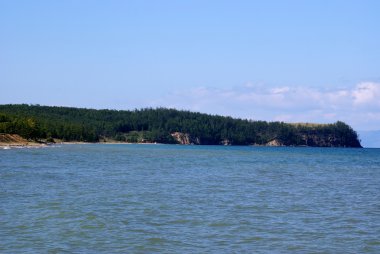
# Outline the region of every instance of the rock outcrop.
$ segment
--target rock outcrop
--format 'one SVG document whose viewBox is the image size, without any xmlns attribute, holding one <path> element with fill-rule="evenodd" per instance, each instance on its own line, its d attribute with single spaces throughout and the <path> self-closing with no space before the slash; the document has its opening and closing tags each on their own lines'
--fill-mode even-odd
<svg viewBox="0 0 380 254">
<path fill-rule="evenodd" d="M 28 142 L 27 140 L 16 134 L 0 134 L 0 143 L 9 144 L 27 144 Z"/>
<path fill-rule="evenodd" d="M 0 146 L 31 146 L 42 145 L 38 143 L 33 141 L 29 141 L 17 134 L 10 134 L 0 133 Z"/>
<path fill-rule="evenodd" d="M 225 139 L 221 141 L 220 144 L 223 145 L 227 145 L 225 146 L 229 145 L 232 145 L 231 141 L 229 139 Z"/>
<path fill-rule="evenodd" d="M 278 140 L 276 139 L 274 139 L 266 143 L 266 146 L 284 146 L 284 144 Z"/>
<path fill-rule="evenodd" d="M 343 147 L 346 145 L 342 145 L 342 140 L 339 138 L 333 135 L 325 135 L 311 134 L 309 135 L 302 135 L 302 139 L 304 140 L 306 146 L 317 147 Z"/>
<path fill-rule="evenodd" d="M 195 144 L 199 145 L 200 143 L 200 139 L 196 137 L 193 137 L 189 134 L 188 133 L 175 132 L 170 134 L 179 144 L 189 145 L 191 144 Z"/>
</svg>

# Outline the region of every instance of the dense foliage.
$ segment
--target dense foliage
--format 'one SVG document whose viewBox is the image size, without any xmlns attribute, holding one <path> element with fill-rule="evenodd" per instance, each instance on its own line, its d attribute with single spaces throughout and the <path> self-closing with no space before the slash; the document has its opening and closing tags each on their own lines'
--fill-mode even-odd
<svg viewBox="0 0 380 254">
<path fill-rule="evenodd" d="M 109 138 L 120 141 L 174 143 L 178 142 L 170 135 L 174 132 L 187 133 L 198 140 L 203 144 L 217 144 L 226 143 L 234 145 L 249 145 L 253 144 L 264 145 L 271 141 L 275 140 L 284 145 L 333 146 L 360 147 L 357 134 L 351 127 L 342 122 L 322 125 L 289 124 L 281 122 L 252 121 L 221 116 L 204 114 L 165 108 L 133 110 L 134 111 L 100 110 L 64 107 L 56 107 L 22 104 L 20 105 L 0 105 L 0 132 L 7 133 L 15 133 L 29 139 L 60 139 L 66 141 L 84 141 L 95 142 Z"/>
</svg>

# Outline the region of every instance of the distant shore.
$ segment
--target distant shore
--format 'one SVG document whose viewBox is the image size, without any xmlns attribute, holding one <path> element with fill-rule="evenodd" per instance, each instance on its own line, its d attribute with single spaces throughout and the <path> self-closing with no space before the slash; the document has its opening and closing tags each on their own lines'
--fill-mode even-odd
<svg viewBox="0 0 380 254">
<path fill-rule="evenodd" d="M 86 145 L 97 144 L 101 144 L 108 145 L 106 144 L 113 145 L 117 144 L 124 145 L 131 145 L 135 144 L 142 145 L 161 145 L 161 143 L 139 143 L 119 142 L 72 142 L 68 142 L 48 143 L 36 143 L 32 142 L 20 143 L 5 143 L 1 142 L 0 145 L 0 149 L 21 148 L 30 148 L 47 147 L 57 145 Z"/>
<path fill-rule="evenodd" d="M 50 143 L 53 145 L 62 144 L 66 145 L 67 144 L 108 144 L 112 145 L 117 144 L 125 144 L 129 145 L 133 144 L 146 145 L 154 145 L 161 144 L 163 143 L 152 142 L 154 143 L 144 142 L 138 142 L 134 143 L 130 142 L 120 142 L 116 141 L 108 142 L 88 142 L 74 141 L 71 141 L 67 142 L 62 142 Z"/>
<path fill-rule="evenodd" d="M 50 142 L 46 140 L 40 140 L 36 141 L 30 140 L 23 138 L 17 134 L 8 134 L 0 133 L 0 149 L 21 148 L 35 148 L 52 146 L 57 145 L 76 145 L 95 144 L 116 145 L 114 144 L 130 145 L 134 144 L 145 145 L 161 145 L 166 143 L 150 142 L 129 142 L 113 140 L 114 139 L 101 140 L 97 142 L 73 141 L 64 141 L 59 139 L 55 139 Z M 266 144 L 252 144 L 247 146 L 268 147 L 287 147 L 287 146 L 275 141 L 269 142 Z M 292 147 L 310 147 L 305 145 L 301 145 L 299 146 L 289 146 Z M 189 144 L 180 143 L 177 145 L 193 145 Z M 224 144 L 224 146 L 229 146 L 232 144 Z M 219 145 L 223 146 L 222 144 Z"/>
<path fill-rule="evenodd" d="M 53 140 L 55 142 L 39 141 L 40 142 L 35 141 L 27 140 L 16 134 L 7 134 L 1 133 L 0 136 L 0 149 L 17 148 L 26 148 L 30 147 L 33 148 L 40 147 L 44 147 L 52 145 L 59 145 L 82 144 L 130 144 L 153 145 L 160 144 L 162 143 L 152 142 L 140 142 L 136 143 L 117 141 L 111 140 L 95 142 L 72 141 Z"/>
</svg>

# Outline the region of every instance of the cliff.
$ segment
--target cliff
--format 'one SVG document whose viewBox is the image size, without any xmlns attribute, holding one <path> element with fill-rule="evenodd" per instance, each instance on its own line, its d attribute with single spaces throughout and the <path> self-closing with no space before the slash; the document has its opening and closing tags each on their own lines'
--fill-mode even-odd
<svg viewBox="0 0 380 254">
<path fill-rule="evenodd" d="M 16 134 L 10 134 L 0 133 L 0 146 L 38 146 L 43 144 L 41 144 L 33 141 L 29 141 L 26 139 L 21 137 L 20 135 Z"/>
<path fill-rule="evenodd" d="M 171 133 L 171 135 L 179 144 L 188 145 L 193 144 L 200 145 L 200 139 L 196 137 L 193 137 L 189 134 L 188 133 L 174 132 L 175 133 Z"/>
</svg>

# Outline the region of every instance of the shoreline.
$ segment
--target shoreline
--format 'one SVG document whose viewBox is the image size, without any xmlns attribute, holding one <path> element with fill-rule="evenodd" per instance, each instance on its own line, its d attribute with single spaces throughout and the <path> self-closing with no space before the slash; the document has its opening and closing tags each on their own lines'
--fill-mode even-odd
<svg viewBox="0 0 380 254">
<path fill-rule="evenodd" d="M 99 144 L 103 144 L 108 145 L 106 144 L 113 145 L 117 144 L 126 145 L 131 145 L 135 144 L 142 145 L 162 145 L 162 143 L 140 143 L 120 142 L 89 142 L 72 141 L 68 142 L 64 142 L 48 143 L 26 142 L 14 143 L 15 142 L 9 143 L 0 142 L 0 149 L 22 148 L 34 148 L 47 147 L 57 145 L 84 145 Z"/>
<path fill-rule="evenodd" d="M 45 143 L 32 142 L 16 143 L 8 143 L 0 142 L 0 150 L 4 150 L 18 148 L 36 148 L 51 147 L 63 145 L 90 145 L 95 144 L 95 145 L 99 144 L 104 145 L 170 145 L 172 144 L 158 143 L 141 143 L 119 142 L 77 142 L 73 141 L 71 142 L 67 142 Z M 302 148 L 354 148 L 352 147 L 324 147 L 302 146 L 286 146 L 260 145 L 255 144 L 251 145 L 244 145 L 242 146 L 253 147 L 283 147 L 283 148 L 287 147 Z M 191 146 L 193 145 L 181 144 L 173 144 L 171 145 Z M 224 145 L 214 145 L 217 146 L 226 146 Z M 198 146 L 203 146 L 201 145 L 195 145 Z"/>
<path fill-rule="evenodd" d="M 32 140 L 28 140 L 16 134 L 0 134 L 0 149 L 23 148 L 39 148 L 58 145 L 78 145 L 93 144 L 116 145 L 116 144 L 123 145 L 131 145 L 135 144 L 140 145 L 165 145 L 165 143 L 151 142 L 137 142 L 135 143 L 122 141 L 118 141 L 110 139 L 97 142 L 73 141 L 63 141 L 59 139 L 55 139 L 54 142 L 49 142 L 46 140 L 38 140 L 34 141 Z M 308 146 L 304 145 L 296 146 L 288 146 L 284 145 L 279 142 L 269 142 L 266 144 L 254 144 L 244 145 L 242 146 L 261 147 L 315 147 L 313 146 Z M 229 146 L 231 145 L 219 144 L 214 144 L 217 146 Z M 189 144 L 180 143 L 176 145 L 193 145 Z M 314 146 L 317 147 L 323 147 L 321 146 Z"/>
</svg>

